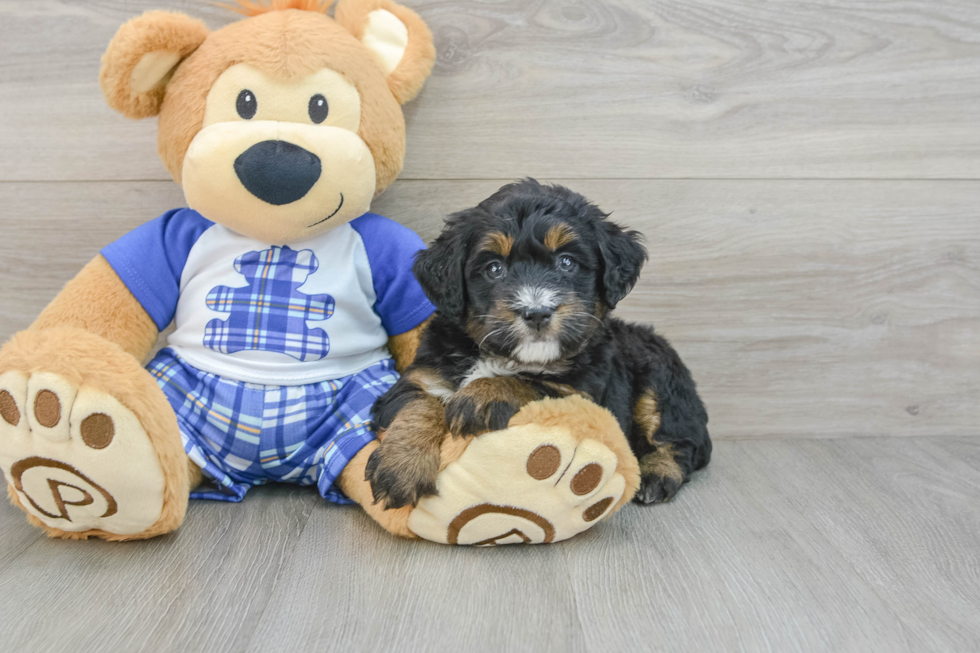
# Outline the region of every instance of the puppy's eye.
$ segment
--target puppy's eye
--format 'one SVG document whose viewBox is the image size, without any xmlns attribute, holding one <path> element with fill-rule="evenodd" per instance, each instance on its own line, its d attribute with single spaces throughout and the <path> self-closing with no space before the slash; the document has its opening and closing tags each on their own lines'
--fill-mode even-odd
<svg viewBox="0 0 980 653">
<path fill-rule="evenodd" d="M 240 117 L 246 120 L 252 119 L 255 115 L 257 111 L 257 102 L 255 96 L 251 91 L 246 89 L 241 91 L 237 97 L 236 106 L 237 111 Z"/>
<path fill-rule="evenodd" d="M 499 261 L 490 262 L 485 269 L 485 275 L 491 279 L 498 279 L 503 276 L 505 271 L 503 266 Z"/>
<path fill-rule="evenodd" d="M 567 255 L 563 255 L 558 258 L 557 262 L 557 266 L 561 271 L 565 272 L 569 272 L 575 269 L 576 265 L 575 261 L 571 257 Z"/>
<path fill-rule="evenodd" d="M 318 94 L 311 97 L 308 107 L 308 111 L 310 118 L 314 124 L 321 124 L 326 118 L 329 111 L 329 106 L 325 96 Z"/>
</svg>

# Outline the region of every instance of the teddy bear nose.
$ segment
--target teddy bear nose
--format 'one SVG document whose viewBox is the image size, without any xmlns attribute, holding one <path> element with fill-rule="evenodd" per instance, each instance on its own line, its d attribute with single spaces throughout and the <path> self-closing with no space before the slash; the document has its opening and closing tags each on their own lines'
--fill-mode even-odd
<svg viewBox="0 0 980 653">
<path fill-rule="evenodd" d="M 273 205 L 285 205 L 296 201 L 304 197 L 318 180 L 321 174 L 321 163 L 318 157 L 304 148 L 288 142 L 279 140 L 259 142 L 250 147 L 236 159 L 234 166 L 237 176 L 248 191 L 261 200 Z"/>
</svg>

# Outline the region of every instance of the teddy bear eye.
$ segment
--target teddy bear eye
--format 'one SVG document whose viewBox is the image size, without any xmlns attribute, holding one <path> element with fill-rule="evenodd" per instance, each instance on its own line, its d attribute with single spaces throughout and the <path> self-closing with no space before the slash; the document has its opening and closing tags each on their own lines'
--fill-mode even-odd
<svg viewBox="0 0 980 653">
<path fill-rule="evenodd" d="M 329 106 L 325 96 L 318 94 L 311 97 L 308 107 L 309 116 L 313 123 L 318 124 L 322 123 L 327 117 L 329 110 Z"/>
<path fill-rule="evenodd" d="M 237 97 L 236 106 L 237 111 L 240 117 L 246 120 L 252 119 L 255 115 L 257 111 L 257 102 L 255 96 L 251 91 L 246 89 L 241 91 Z"/>
</svg>

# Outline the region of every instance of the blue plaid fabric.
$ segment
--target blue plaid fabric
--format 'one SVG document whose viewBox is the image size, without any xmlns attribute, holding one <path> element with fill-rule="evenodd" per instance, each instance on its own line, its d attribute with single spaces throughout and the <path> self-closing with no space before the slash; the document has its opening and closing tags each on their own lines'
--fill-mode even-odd
<svg viewBox="0 0 980 653">
<path fill-rule="evenodd" d="M 230 380 L 193 368 L 168 348 L 162 350 L 147 366 L 175 410 L 185 450 L 189 456 L 218 487 L 213 489 L 203 488 L 191 493 L 191 498 L 239 502 L 250 487 L 271 482 L 285 482 L 317 486 L 322 497 L 336 503 L 352 503 L 334 483 L 343 469 L 360 449 L 375 438 L 370 419 L 371 407 L 398 379 L 393 360 L 386 359 L 356 374 L 340 379 L 300 386 L 267 386 Z"/>
<path fill-rule="evenodd" d="M 325 320 L 332 316 L 335 306 L 333 298 L 326 294 L 308 295 L 297 290 L 318 267 L 318 260 L 311 250 L 296 251 L 286 247 L 274 246 L 266 250 L 249 252 L 236 259 L 234 268 L 248 280 L 250 286 L 238 288 L 219 286 L 212 289 L 206 297 L 206 305 L 215 311 L 231 313 L 229 318 L 210 320 L 205 327 L 204 346 L 222 353 L 232 353 L 245 350 L 263 350 L 286 354 L 300 361 L 315 361 L 326 357 L 329 351 L 329 335 L 322 329 L 310 329 L 305 322 Z"/>
</svg>

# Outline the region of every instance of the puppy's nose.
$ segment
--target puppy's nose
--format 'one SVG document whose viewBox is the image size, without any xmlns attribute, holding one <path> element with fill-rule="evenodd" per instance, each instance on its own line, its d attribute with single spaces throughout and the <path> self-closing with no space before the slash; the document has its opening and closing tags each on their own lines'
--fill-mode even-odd
<svg viewBox="0 0 980 653">
<path fill-rule="evenodd" d="M 540 330 L 547 326 L 553 314 L 553 309 L 547 308 L 533 308 L 522 310 L 521 314 L 524 319 L 533 329 Z"/>
<path fill-rule="evenodd" d="M 285 205 L 303 198 L 318 180 L 321 174 L 321 162 L 317 156 L 301 147 L 288 142 L 271 140 L 258 143 L 249 148 L 236 159 L 234 166 L 237 176 L 248 191 L 261 200 L 273 205 Z"/>
</svg>

